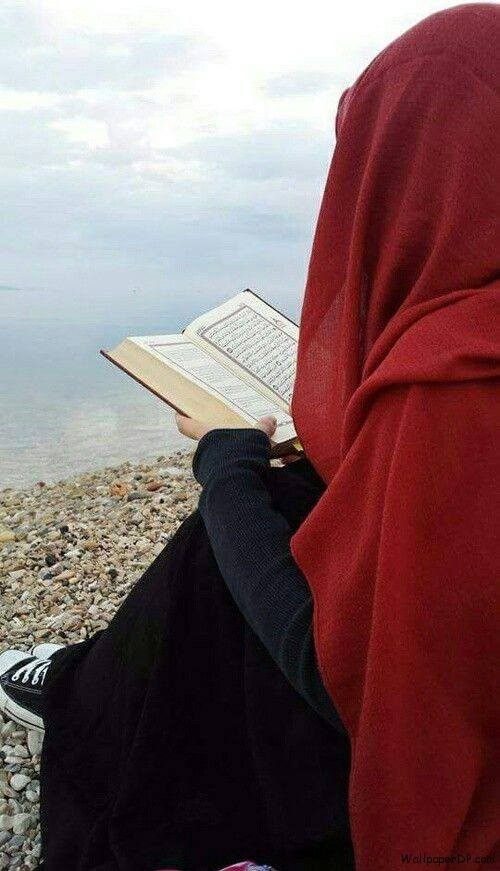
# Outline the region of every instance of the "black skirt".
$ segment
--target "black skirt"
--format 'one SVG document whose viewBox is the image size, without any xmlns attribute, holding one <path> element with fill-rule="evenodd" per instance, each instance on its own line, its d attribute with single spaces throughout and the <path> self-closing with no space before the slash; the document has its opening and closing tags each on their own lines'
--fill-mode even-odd
<svg viewBox="0 0 500 871">
<path fill-rule="evenodd" d="M 246 859 L 271 864 L 281 871 L 308 871 L 352 868 L 347 818 L 348 742 L 317 715 L 291 687 L 237 609 L 221 577 L 200 515 L 196 512 L 187 519 L 138 582 L 106 628 L 85 641 L 56 652 L 43 692 L 45 735 L 41 761 L 42 864 L 43 871 L 155 871 L 162 868 L 209 871 Z M 269 469 L 268 482 L 275 503 L 294 529 L 316 501 L 318 491 L 290 469 Z"/>
</svg>

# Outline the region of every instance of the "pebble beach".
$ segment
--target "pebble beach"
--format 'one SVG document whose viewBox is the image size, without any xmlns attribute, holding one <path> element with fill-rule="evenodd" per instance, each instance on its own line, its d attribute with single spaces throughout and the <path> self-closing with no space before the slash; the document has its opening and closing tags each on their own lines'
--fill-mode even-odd
<svg viewBox="0 0 500 871">
<path fill-rule="evenodd" d="M 29 651 L 34 644 L 48 641 L 63 644 L 79 642 L 105 627 L 138 578 L 172 536 L 180 523 L 196 507 L 199 489 L 191 473 L 191 454 L 178 453 L 139 463 L 128 462 L 50 484 L 41 481 L 25 489 L 8 488 L 0 491 L 0 652 L 10 647 Z M 27 730 L 0 716 L 0 869 L 36 869 L 40 854 L 39 805 L 39 767 L 43 733 Z"/>
</svg>

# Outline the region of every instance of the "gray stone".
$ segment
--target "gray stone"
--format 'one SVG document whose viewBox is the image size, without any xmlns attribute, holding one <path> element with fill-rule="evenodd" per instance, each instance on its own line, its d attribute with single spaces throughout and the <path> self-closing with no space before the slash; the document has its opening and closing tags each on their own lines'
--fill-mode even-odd
<svg viewBox="0 0 500 871">
<path fill-rule="evenodd" d="M 39 731 L 31 730 L 28 731 L 27 740 L 28 748 L 31 755 L 34 756 L 40 755 L 42 747 L 44 734 Z"/>
<path fill-rule="evenodd" d="M 10 838 L 8 843 L 5 847 L 5 852 L 10 853 L 17 852 L 22 845 L 23 847 L 24 841 L 24 836 L 20 834 L 17 834 Z"/>
<path fill-rule="evenodd" d="M 30 813 L 18 813 L 13 818 L 12 832 L 13 831 L 15 835 L 20 835 L 25 833 L 30 827 L 32 821 Z"/>
<path fill-rule="evenodd" d="M 186 477 L 188 473 L 187 470 L 177 466 L 167 466 L 162 470 L 162 474 L 169 477 L 174 478 Z"/>
<path fill-rule="evenodd" d="M 22 809 L 21 803 L 18 800 L 10 798 L 8 803 L 9 809 L 9 813 L 14 814 L 20 813 Z"/>
<path fill-rule="evenodd" d="M 8 831 L 12 829 L 12 816 L 3 813 L 0 817 L 0 831 Z"/>
<path fill-rule="evenodd" d="M 73 548 L 65 552 L 65 557 L 69 559 L 75 558 L 80 556 L 81 554 L 81 550 L 77 548 Z"/>
<path fill-rule="evenodd" d="M 30 782 L 30 778 L 28 776 L 20 774 L 14 774 L 11 779 L 10 784 L 12 788 L 18 791 L 24 789 L 29 782 Z"/>
<path fill-rule="evenodd" d="M 25 758 L 29 757 L 29 753 L 26 747 L 18 744 L 14 747 L 13 754 L 14 755 L 18 757 Z"/>
</svg>

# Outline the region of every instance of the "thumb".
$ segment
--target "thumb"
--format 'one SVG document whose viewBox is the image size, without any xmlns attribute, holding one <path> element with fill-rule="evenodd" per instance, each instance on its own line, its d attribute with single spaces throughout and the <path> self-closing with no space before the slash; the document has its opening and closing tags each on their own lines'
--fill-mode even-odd
<svg viewBox="0 0 500 871">
<path fill-rule="evenodd" d="M 277 426 L 277 422 L 276 418 L 272 415 L 266 415 L 259 419 L 258 424 L 258 428 L 265 432 L 270 438 L 275 432 Z"/>
</svg>

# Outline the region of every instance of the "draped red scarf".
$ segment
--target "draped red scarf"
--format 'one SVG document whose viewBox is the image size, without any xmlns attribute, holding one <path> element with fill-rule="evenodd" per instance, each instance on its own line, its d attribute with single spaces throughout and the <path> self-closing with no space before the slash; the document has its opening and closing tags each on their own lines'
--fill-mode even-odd
<svg viewBox="0 0 500 871">
<path fill-rule="evenodd" d="M 499 412 L 500 338 L 498 322 L 500 291 L 498 206 L 500 202 L 499 79 L 500 7 L 491 3 L 455 7 L 427 18 L 380 53 L 341 101 L 337 115 L 337 141 L 316 230 L 301 320 L 298 371 L 291 410 L 306 453 L 327 484 L 324 495 L 292 539 L 292 552 L 313 590 L 315 644 L 322 677 L 347 727 L 353 747 L 349 806 L 358 871 L 397 871 L 409 858 L 441 857 L 441 867 L 456 867 L 456 856 L 492 857 L 500 835 L 498 665 L 500 658 L 498 622 L 499 542 Z"/>
</svg>

